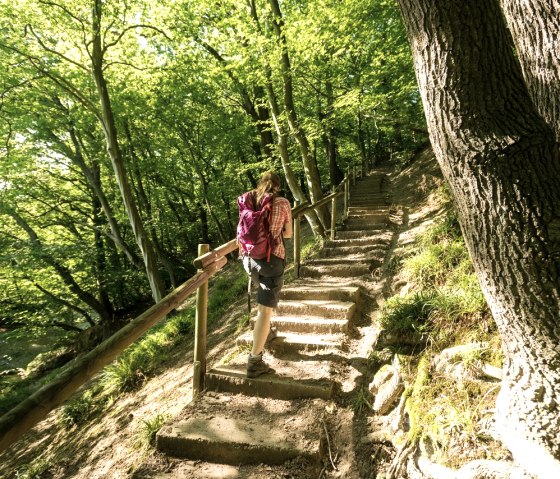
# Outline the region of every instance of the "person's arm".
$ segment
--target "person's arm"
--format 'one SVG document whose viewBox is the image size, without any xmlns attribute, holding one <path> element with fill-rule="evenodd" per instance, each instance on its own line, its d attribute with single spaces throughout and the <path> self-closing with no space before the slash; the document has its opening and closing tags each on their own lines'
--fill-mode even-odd
<svg viewBox="0 0 560 479">
<path fill-rule="evenodd" d="M 293 224 L 290 206 L 288 202 L 287 205 L 288 205 L 286 209 L 287 213 L 283 226 L 282 233 L 284 238 L 291 238 L 293 235 L 293 229 L 292 224 Z"/>
</svg>

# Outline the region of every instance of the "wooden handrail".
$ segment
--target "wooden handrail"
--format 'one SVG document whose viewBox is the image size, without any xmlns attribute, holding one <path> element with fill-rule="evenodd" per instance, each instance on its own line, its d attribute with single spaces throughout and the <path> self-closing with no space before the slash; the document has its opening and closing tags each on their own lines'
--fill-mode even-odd
<svg viewBox="0 0 560 479">
<path fill-rule="evenodd" d="M 27 431 L 47 416 L 49 412 L 61 404 L 80 387 L 148 330 L 184 302 L 187 297 L 199 288 L 206 288 L 208 279 L 222 268 L 227 262 L 226 255 L 237 249 L 237 238 L 232 240 L 196 258 L 192 262 L 200 271 L 180 286 L 85 355 L 70 362 L 52 382 L 44 386 L 0 418 L 0 453 L 16 441 Z M 347 201 L 351 175 L 354 185 L 356 180 L 356 166 L 352 175 L 348 174 L 330 195 L 311 205 L 306 202 L 292 209 L 293 218 L 298 218 L 308 210 L 321 207 L 331 201 L 335 201 L 337 197 L 344 194 Z M 201 361 L 197 360 L 198 373 L 203 372 Z M 331 230 L 331 238 L 334 238 L 334 224 Z M 299 263 L 295 270 L 299 273 Z"/>
<path fill-rule="evenodd" d="M 219 246 L 205 254 L 198 257 L 193 260 L 193 265 L 198 269 L 202 269 L 209 265 L 218 259 L 232 252 L 237 249 L 237 239 L 233 239 L 228 242 Z"/>
<path fill-rule="evenodd" d="M 0 418 L 0 452 L 4 451 L 7 447 L 18 439 L 28 430 L 47 416 L 49 412 L 67 399 L 81 386 L 105 366 L 115 359 L 120 353 L 170 312 L 183 303 L 186 298 L 226 264 L 227 259 L 223 256 L 206 267 L 147 310 L 100 344 L 87 354 L 70 362 L 52 382 L 44 386 Z"/>
</svg>

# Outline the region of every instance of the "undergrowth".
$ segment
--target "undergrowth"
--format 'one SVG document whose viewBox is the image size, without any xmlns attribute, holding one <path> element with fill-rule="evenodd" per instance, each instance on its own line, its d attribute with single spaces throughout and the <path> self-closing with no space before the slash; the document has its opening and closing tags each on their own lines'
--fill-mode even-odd
<svg viewBox="0 0 560 479">
<path fill-rule="evenodd" d="M 155 326 L 126 350 L 112 363 L 103 370 L 95 387 L 88 389 L 76 396 L 62 408 L 61 422 L 68 427 L 79 425 L 92 419 L 120 394 L 138 389 L 157 371 L 158 367 L 168 359 L 174 347 L 186 337 L 194 335 L 195 327 L 195 306 L 191 305 L 171 316 L 165 321 Z M 226 272 L 210 280 L 210 293 L 208 299 L 208 327 L 217 322 L 231 305 L 246 291 L 247 279 L 240 265 L 234 264 Z"/>
<path fill-rule="evenodd" d="M 405 382 L 409 385 L 404 393 L 407 397 L 406 408 L 410 419 L 409 440 L 423 443 L 426 450 L 431 451 L 433 460 L 451 467 L 458 467 L 467 460 L 480 459 L 499 459 L 505 457 L 505 451 L 490 438 L 487 429 L 499 388 L 499 383 L 465 378 L 454 378 L 436 374 L 432 369 L 432 358 L 444 349 L 457 345 L 475 342 L 486 342 L 488 346 L 474 352 L 469 356 L 454 359 L 467 365 L 482 360 L 500 368 L 502 364 L 501 343 L 463 239 L 457 219 L 453 213 L 449 213 L 444 219 L 427 230 L 412 246 L 400 251 L 398 260 L 393 263 L 394 272 L 408 284 L 407 294 L 390 297 L 381 308 L 380 325 L 386 332 L 398 337 L 415 335 L 423 340 L 423 352 L 408 357 L 397 347 L 391 346 L 392 352 L 399 355 Z M 372 365 L 388 361 L 386 350 L 374 351 L 370 358 Z"/>
<path fill-rule="evenodd" d="M 427 230 L 420 238 L 408 254 L 400 262 L 400 275 L 411 287 L 408 293 L 403 296 L 397 295 L 388 299 L 381 310 L 380 320 L 382 328 L 388 332 L 396 334 L 411 333 L 426 333 L 429 337 L 430 343 L 436 349 L 442 349 L 461 341 L 467 332 L 472 336 L 473 329 L 477 332 L 478 340 L 487 340 L 496 331 L 483 294 L 466 248 L 457 220 L 453 214 L 448 214 L 442 222 Z"/>
</svg>

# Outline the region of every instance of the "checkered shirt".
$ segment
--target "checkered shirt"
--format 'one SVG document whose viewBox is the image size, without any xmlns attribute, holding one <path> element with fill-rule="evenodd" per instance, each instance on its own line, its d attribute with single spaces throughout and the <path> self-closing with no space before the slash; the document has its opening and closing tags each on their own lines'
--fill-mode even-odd
<svg viewBox="0 0 560 479">
<path fill-rule="evenodd" d="M 270 253 L 282 259 L 285 259 L 285 248 L 281 236 L 284 224 L 288 222 L 292 223 L 291 206 L 288 200 L 282 197 L 275 197 L 272 203 L 272 214 L 270 220 L 270 230 L 275 241 L 275 242 Z"/>
</svg>

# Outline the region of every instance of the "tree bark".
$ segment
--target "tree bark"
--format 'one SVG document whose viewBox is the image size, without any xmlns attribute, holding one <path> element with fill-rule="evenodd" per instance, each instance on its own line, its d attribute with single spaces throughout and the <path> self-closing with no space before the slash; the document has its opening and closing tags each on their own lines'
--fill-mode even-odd
<svg viewBox="0 0 560 479">
<path fill-rule="evenodd" d="M 156 256 L 151 243 L 146 233 L 134 199 L 132 193 L 125 169 L 112 107 L 103 69 L 105 51 L 102 45 L 102 35 L 101 28 L 102 6 L 101 0 L 95 0 L 92 13 L 93 20 L 92 59 L 92 72 L 101 106 L 102 125 L 106 140 L 108 151 L 126 211 L 137 243 L 142 253 L 148 279 L 154 301 L 158 302 L 163 296 L 165 289 L 158 269 Z"/>
<path fill-rule="evenodd" d="M 560 3 L 556 0 L 502 0 L 505 15 L 513 37 L 524 78 L 535 106 L 547 123 L 555 132 L 557 141 L 560 142 L 560 47 L 558 41 L 560 34 Z"/>
<path fill-rule="evenodd" d="M 560 410 L 558 400 L 560 396 L 560 291 L 560 153 L 553 131 L 542 119 L 525 86 L 498 0 L 399 0 L 412 49 L 417 77 L 427 118 L 430 137 L 437 158 L 455 199 L 464 236 L 484 292 L 502 337 L 506 360 L 503 384 L 498 401 L 496 416 L 498 430 L 504 443 L 523 466 L 539 477 L 560 477 Z"/>
</svg>

